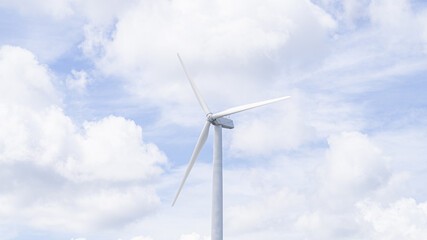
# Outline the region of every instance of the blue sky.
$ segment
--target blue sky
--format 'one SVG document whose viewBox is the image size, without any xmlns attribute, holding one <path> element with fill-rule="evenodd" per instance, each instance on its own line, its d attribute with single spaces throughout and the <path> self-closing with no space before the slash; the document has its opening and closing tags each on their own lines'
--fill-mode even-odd
<svg viewBox="0 0 427 240">
<path fill-rule="evenodd" d="M 212 136 L 207 142 L 174 208 L 170 206 L 204 122 L 204 116 L 175 55 L 179 52 L 209 107 L 214 112 L 238 105 L 289 95 L 292 99 L 234 115 L 235 130 L 224 130 L 224 239 L 424 239 L 427 235 L 427 192 L 424 184 L 427 180 L 427 97 L 427 4 L 423 1 L 399 0 L 370 0 L 208 1 L 200 2 L 184 0 L 164 1 L 73 0 L 39 1 L 0 1 L 0 197 L 0 233 L 2 239 L 145 240 L 207 240 L 210 234 L 210 219 Z"/>
</svg>

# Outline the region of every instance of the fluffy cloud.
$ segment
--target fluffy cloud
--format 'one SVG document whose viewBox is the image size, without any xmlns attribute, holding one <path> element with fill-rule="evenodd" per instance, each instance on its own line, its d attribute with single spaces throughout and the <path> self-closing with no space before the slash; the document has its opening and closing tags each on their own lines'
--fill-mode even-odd
<svg viewBox="0 0 427 240">
<path fill-rule="evenodd" d="M 78 136 L 80 148 L 74 149 L 75 153 L 67 158 L 62 167 L 60 168 L 64 175 L 73 179 L 88 180 L 98 179 L 109 180 L 132 180 L 141 179 L 146 180 L 153 176 L 159 175 L 162 171 L 158 164 L 166 163 L 166 158 L 162 152 L 153 144 L 144 144 L 142 140 L 142 129 L 132 121 L 119 117 L 110 116 L 98 122 L 86 122 L 84 126 L 85 132 L 84 136 Z"/>
<path fill-rule="evenodd" d="M 10 163 L 17 161 L 30 161 L 36 164 L 44 165 L 48 165 L 60 160 L 64 160 L 67 148 L 67 143 L 72 144 L 73 136 L 75 128 L 70 119 L 63 114 L 62 110 L 54 106 L 37 111 L 31 109 L 31 107 L 27 107 L 12 105 L 2 105 L 2 110 L 0 114 L 2 125 L 7 127 L 0 129 L 0 143 L 1 149 L 0 158 L 1 162 Z"/>
<path fill-rule="evenodd" d="M 392 174 L 389 169 L 388 160 L 377 146 L 372 141 L 368 136 L 357 132 L 344 132 L 338 135 L 334 135 L 328 138 L 329 148 L 326 153 L 325 162 L 318 167 L 317 172 L 318 187 L 315 196 L 318 202 L 315 208 L 299 216 L 295 226 L 301 230 L 306 231 L 307 236 L 317 235 L 319 239 L 344 238 L 356 239 L 364 234 L 362 225 L 357 221 L 357 212 L 355 206 L 357 202 L 369 197 L 375 198 L 378 191 L 381 191 L 389 182 Z"/>
<path fill-rule="evenodd" d="M 3 182 L 12 180 L 13 186 L 2 186 L 0 198 L 2 205 L 0 212 L 2 219 L 8 219 L 8 223 L 18 222 L 42 229 L 70 229 L 74 231 L 85 231 L 93 229 L 117 227 L 140 218 L 152 212 L 159 205 L 160 201 L 155 190 L 150 184 L 151 180 L 162 173 L 162 165 L 166 163 L 166 157 L 154 144 L 142 142 L 142 129 L 133 122 L 120 117 L 110 116 L 97 121 L 87 122 L 80 128 L 65 114 L 59 106 L 61 102 L 58 98 L 59 94 L 52 84 L 52 76 L 46 66 L 41 65 L 29 51 L 16 47 L 5 46 L 0 49 L 1 90 L 0 119 L 2 127 L 0 131 L 0 162 L 2 169 L 0 176 Z M 116 182 L 121 186 L 116 186 L 107 182 Z"/>
<path fill-rule="evenodd" d="M 280 97 L 286 89 L 265 88 L 265 92 L 258 89 L 267 82 L 274 84 L 277 79 L 270 74 L 261 77 L 261 73 L 267 70 L 277 72 L 297 66 L 311 65 L 314 61 L 307 62 L 303 54 L 310 55 L 314 58 L 321 56 L 326 46 L 329 32 L 336 26 L 334 20 L 319 8 L 308 1 L 269 1 L 261 6 L 255 1 L 248 1 L 197 3 L 186 1 L 160 1 L 158 2 L 142 2 L 137 6 L 120 16 L 112 34 L 107 34 L 95 25 L 87 25 L 86 30 L 86 39 L 81 45 L 83 50 L 95 60 L 99 69 L 105 74 L 117 76 L 126 79 L 131 92 L 141 97 L 150 105 L 160 107 L 164 120 L 185 125 L 194 124 L 194 118 L 182 116 L 193 116 L 200 112 L 175 55 L 177 51 L 181 52 L 191 74 L 195 77 L 203 95 L 214 112 L 221 110 L 218 106 L 224 108 L 265 98 L 271 93 Z M 288 59 L 289 54 L 281 54 L 296 49 L 303 51 Z M 304 37 L 308 32 L 313 36 L 308 39 Z M 258 64 L 264 60 L 271 65 Z M 299 17 L 301 12 L 306 14 L 305 18 Z M 260 77 L 264 82 L 259 82 Z"/>
<path fill-rule="evenodd" d="M 358 132 L 344 132 L 328 137 L 328 150 L 320 150 L 309 155 L 289 158 L 280 157 L 271 162 L 268 168 L 257 167 L 246 170 L 233 170 L 225 173 L 225 178 L 228 182 L 225 195 L 230 194 L 232 200 L 225 212 L 227 233 L 237 239 L 256 239 L 263 235 L 273 239 L 285 236 L 300 238 L 335 239 L 339 238 L 356 239 L 365 236 L 364 223 L 358 222 L 359 212 L 355 205 L 367 198 L 381 200 L 380 195 L 385 191 L 398 190 L 396 181 L 402 181 L 399 177 L 392 177 L 387 157 L 371 138 Z"/>
<path fill-rule="evenodd" d="M 120 117 L 111 116 L 96 122 L 88 122 L 84 124 L 83 134 L 79 133 L 78 129 L 55 103 L 58 102 L 54 97 L 59 94 L 54 90 L 46 67 L 39 65 L 32 54 L 25 50 L 14 47 L 3 47 L 0 53 L 2 57 L 0 67 L 4 76 L 2 84 L 4 93 L 1 111 L 3 126 L 9 126 L 2 129 L 0 135 L 2 150 L 0 159 L 5 162 L 16 161 L 29 161 L 39 164 L 48 164 L 57 168 L 66 176 L 71 178 L 123 180 L 142 179 L 159 174 L 161 170 L 155 165 L 158 163 L 165 163 L 166 159 L 154 144 L 144 144 L 142 140 L 142 129 L 133 122 Z"/>
<path fill-rule="evenodd" d="M 38 110 L 45 108 L 47 106 L 60 104 L 58 93 L 55 89 L 51 81 L 52 75 L 46 66 L 40 65 L 34 55 L 30 52 L 22 48 L 10 46 L 2 46 L 0 50 L 0 76 L 2 87 L 0 90 L 0 100 L 3 105 L 14 105 L 16 104 L 27 105 Z"/>
<path fill-rule="evenodd" d="M 271 1 L 260 7 L 256 1 L 245 2 L 237 1 L 230 3 L 219 1 L 208 3 L 196 3 L 187 1 L 159 2 L 143 2 L 136 8 L 128 12 L 119 19 L 112 41 L 105 45 L 106 55 L 102 61 L 110 67 L 102 70 L 107 71 L 125 73 L 129 67 L 134 70 L 152 62 L 156 62 L 168 59 L 178 50 L 184 52 L 189 59 L 193 60 L 201 51 L 205 53 L 203 58 L 212 61 L 223 60 L 233 58 L 246 59 L 253 54 L 266 53 L 279 50 L 289 41 L 297 41 L 303 34 L 298 27 L 306 23 L 310 29 L 319 28 L 314 33 L 322 39 L 335 24 L 333 20 L 319 8 L 307 1 L 292 1 L 284 3 L 279 1 Z M 307 11 L 304 19 L 298 17 L 299 11 Z M 184 26 L 193 26 L 188 29 Z"/>
<path fill-rule="evenodd" d="M 62 102 L 58 99 L 59 93 L 55 90 L 51 80 L 52 76 L 47 67 L 39 64 L 34 56 L 28 51 L 21 48 L 9 46 L 3 46 L 0 50 L 0 73 L 1 77 L 0 112 L 1 120 L 3 127 L 0 131 L 1 147 L 0 160 L 4 162 L 28 160 L 32 160 L 40 164 L 52 162 L 52 158 L 60 148 L 59 143 L 69 134 L 73 132 L 74 127 L 70 120 L 62 112 L 58 106 Z"/>
</svg>

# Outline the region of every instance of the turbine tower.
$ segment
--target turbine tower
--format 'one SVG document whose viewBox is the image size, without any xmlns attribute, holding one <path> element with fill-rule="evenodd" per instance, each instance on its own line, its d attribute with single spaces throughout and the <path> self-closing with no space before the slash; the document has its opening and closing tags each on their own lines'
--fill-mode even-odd
<svg viewBox="0 0 427 240">
<path fill-rule="evenodd" d="M 201 96 L 195 84 L 188 73 L 180 56 L 177 54 L 179 60 L 194 92 L 199 103 L 206 114 L 206 122 L 199 137 L 181 183 L 172 204 L 173 207 L 191 170 L 201 150 L 205 144 L 209 133 L 210 124 L 214 125 L 213 168 L 212 204 L 211 240 L 223 240 L 223 199 L 222 166 L 222 128 L 233 129 L 234 125 L 232 120 L 224 117 L 236 113 L 257 107 L 276 102 L 290 98 L 290 96 L 287 96 L 249 104 L 231 108 L 217 113 L 212 113 Z"/>
</svg>

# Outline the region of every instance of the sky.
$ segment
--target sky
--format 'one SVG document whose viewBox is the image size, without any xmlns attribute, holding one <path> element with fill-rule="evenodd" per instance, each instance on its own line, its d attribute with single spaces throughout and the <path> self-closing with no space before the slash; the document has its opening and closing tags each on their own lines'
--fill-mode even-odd
<svg viewBox="0 0 427 240">
<path fill-rule="evenodd" d="M 0 0 L 0 237 L 6 240 L 44 239 L 89 240 L 208 240 L 210 235 L 212 158 L 212 133 L 200 155 L 175 206 L 171 204 L 204 123 L 205 116 L 195 97 L 176 56 L 179 52 L 208 106 L 214 112 L 240 105 L 288 95 L 291 99 L 233 115 L 234 130 L 223 130 L 224 180 L 224 239 L 242 240 L 265 239 L 281 240 L 330 239 L 416 240 L 427 238 L 427 69 L 427 2 L 420 0 L 244 0 L 191 1 L 187 0 L 38 0 Z"/>
</svg>

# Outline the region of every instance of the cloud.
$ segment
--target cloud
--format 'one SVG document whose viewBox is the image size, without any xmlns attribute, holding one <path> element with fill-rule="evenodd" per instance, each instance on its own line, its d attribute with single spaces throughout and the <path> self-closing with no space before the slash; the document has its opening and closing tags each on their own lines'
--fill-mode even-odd
<svg viewBox="0 0 427 240">
<path fill-rule="evenodd" d="M 6 46 L 2 48 L 0 66 L 3 81 L 2 109 L 1 113 L 4 127 L 0 132 L 2 150 L 0 159 L 5 162 L 16 161 L 30 161 L 37 164 L 50 165 L 58 169 L 64 176 L 74 179 L 100 179 L 121 180 L 142 179 L 159 174 L 161 170 L 155 164 L 160 163 L 165 163 L 166 158 L 155 145 L 142 143 L 142 129 L 133 122 L 119 117 L 110 116 L 98 122 L 86 122 L 84 126 L 84 135 L 79 134 L 78 129 L 57 105 L 61 102 L 54 98 L 60 94 L 54 88 L 50 80 L 51 78 L 46 67 L 39 64 L 31 53 L 24 49 Z"/>
<path fill-rule="evenodd" d="M 284 89 L 265 88 L 265 92 L 258 90 L 267 82 L 274 84 L 276 80 L 271 73 L 262 77 L 262 82 L 258 81 L 263 73 L 268 71 L 281 72 L 281 68 L 290 69 L 289 65 L 302 66 L 311 65 L 314 61 L 306 62 L 304 55 L 311 55 L 314 59 L 321 56 L 330 31 L 335 28 L 335 22 L 329 15 L 308 1 L 270 1 L 261 7 L 256 1 L 250 1 L 227 3 L 220 1 L 215 1 L 208 4 L 183 1 L 161 1 L 157 2 L 142 2 L 135 7 L 119 16 L 113 31 L 109 34 L 93 25 L 86 26 L 85 41 L 81 44 L 82 48 L 95 62 L 99 70 L 107 75 L 124 79 L 129 91 L 143 99 L 147 105 L 160 108 L 163 122 L 185 125 L 195 124 L 195 118 L 188 117 L 200 113 L 199 109 L 177 60 L 175 53 L 180 52 L 191 74 L 195 79 L 204 97 L 214 112 L 222 109 L 217 106 L 228 107 L 256 100 L 255 96 L 261 99 L 273 92 L 284 92 Z M 293 54 L 292 61 L 288 58 L 289 54 L 282 52 L 301 50 L 300 54 Z M 302 12 L 306 14 L 305 18 L 299 17 Z M 271 64 L 259 64 L 264 60 Z M 308 31 L 313 37 L 306 38 Z"/>
<path fill-rule="evenodd" d="M 30 161 L 36 164 L 45 165 L 49 165 L 65 157 L 61 154 L 65 153 L 67 141 L 72 141 L 75 128 L 70 119 L 64 115 L 61 109 L 54 106 L 46 108 L 42 110 L 36 111 L 23 106 L 2 105 L 1 118 L 2 125 L 7 126 L 0 131 L 0 144 L 1 148 L 0 157 L 1 162 L 8 163 L 12 163 L 18 161 Z M 38 99 L 34 99 L 36 103 Z"/>
<path fill-rule="evenodd" d="M 392 174 L 389 168 L 388 159 L 368 136 L 357 132 L 343 132 L 343 133 L 329 137 L 328 140 L 329 149 L 325 152 L 325 162 L 319 165 L 317 172 L 317 178 L 318 184 L 315 196 L 311 196 L 319 202 L 314 204 L 315 207 L 298 217 L 296 224 L 297 228 L 306 232 L 307 236 L 318 236 L 319 239 L 346 238 L 356 239 L 363 236 L 363 226 L 357 222 L 357 213 L 354 207 L 357 202 L 370 197 L 375 198 L 378 192 L 387 186 L 391 178 Z"/>
<path fill-rule="evenodd" d="M 357 132 L 343 132 L 328 137 L 328 147 L 310 151 L 306 154 L 276 157 L 267 164 L 258 164 L 254 167 L 239 170 L 233 169 L 226 172 L 224 177 L 227 182 L 228 207 L 225 212 L 227 234 L 237 239 L 256 239 L 264 235 L 270 238 L 291 237 L 310 239 L 314 237 L 318 239 L 357 239 L 365 236 L 365 225 L 358 222 L 359 214 L 355 205 L 359 202 L 369 198 L 379 202 L 383 200 L 385 195 L 400 189 L 400 182 L 405 181 L 404 177 L 390 170 L 389 159 L 377 144 L 370 136 Z"/>
<path fill-rule="evenodd" d="M 170 55 L 181 49 L 191 61 L 203 49 L 205 59 L 218 60 L 225 60 L 225 58 L 235 57 L 244 59 L 257 52 L 277 50 L 288 42 L 292 33 L 296 34 L 295 38 L 301 37 L 298 26 L 306 23 L 311 28 L 321 28 L 313 33 L 321 37 L 330 29 L 334 27 L 334 21 L 318 8 L 307 1 L 293 1 L 284 3 L 279 1 L 271 1 L 261 7 L 255 8 L 250 7 L 257 4 L 256 1 L 245 2 L 245 7 L 236 8 L 237 5 L 243 6 L 242 2 L 225 3 L 219 1 L 208 3 L 194 3 L 186 1 L 177 1 L 171 2 L 162 1 L 158 2 L 143 2 L 120 18 L 111 41 L 105 45 L 106 54 L 102 62 L 113 68 L 102 70 L 112 72 L 125 72 L 128 67 L 134 70 L 139 66 L 165 59 Z M 298 12 L 306 10 L 306 19 L 298 18 Z M 193 27 L 190 29 L 184 27 L 189 25 Z M 200 14 L 191 14 L 196 12 Z"/>
<path fill-rule="evenodd" d="M 12 105 L 19 104 L 26 105 L 35 109 L 41 109 L 51 105 L 59 105 L 61 102 L 58 93 L 50 80 L 53 76 L 46 66 L 39 64 L 35 56 L 30 52 L 21 48 L 7 45 L 0 48 L 0 76 L 2 88 L 0 90 L 0 99 L 3 105 Z"/>
<path fill-rule="evenodd" d="M 110 181 L 115 181 L 132 180 L 141 179 L 146 180 L 153 176 L 159 175 L 162 171 L 159 165 L 166 163 L 166 156 L 153 144 L 144 144 L 142 140 L 142 132 L 141 127 L 137 126 L 134 122 L 120 117 L 109 116 L 98 122 L 87 122 L 84 124 L 85 136 L 77 136 L 78 140 L 78 147 L 74 150 L 75 154 L 69 155 L 60 167 L 60 171 L 66 176 L 72 179 L 79 180 L 89 180 L 100 179 Z"/>
<path fill-rule="evenodd" d="M 5 46 L 0 49 L 0 72 L 1 76 L 0 89 L 6 93 L 1 95 L 0 112 L 0 150 L 1 178 L 3 182 L 13 182 L 13 185 L 0 187 L 2 205 L 0 215 L 10 223 L 18 223 L 41 229 L 57 229 L 81 232 L 95 229 L 116 228 L 152 213 L 159 205 L 160 201 L 155 189 L 150 183 L 163 172 L 163 165 L 167 163 L 167 157 L 154 144 L 143 142 L 141 127 L 122 117 L 111 116 L 103 118 L 98 121 L 85 122 L 82 128 L 74 124 L 61 108 L 60 94 L 54 87 L 54 77 L 46 66 L 39 63 L 30 51 L 17 47 Z"/>
</svg>

